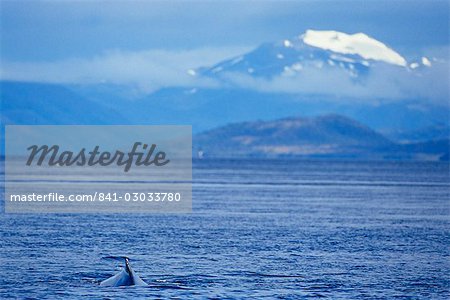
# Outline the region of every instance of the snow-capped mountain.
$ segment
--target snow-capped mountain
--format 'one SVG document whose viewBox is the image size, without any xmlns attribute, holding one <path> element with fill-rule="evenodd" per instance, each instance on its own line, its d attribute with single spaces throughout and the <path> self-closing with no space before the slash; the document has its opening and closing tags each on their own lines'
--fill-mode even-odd
<svg viewBox="0 0 450 300">
<path fill-rule="evenodd" d="M 333 31 L 317 31 L 309 30 L 299 36 L 273 43 L 267 43 L 245 54 L 218 63 L 211 67 L 199 68 L 188 72 L 193 78 L 188 84 L 180 86 L 168 86 L 136 98 L 128 98 L 135 91 L 126 86 L 106 85 L 60 85 L 8 82 L 1 82 L 3 108 L 2 119 L 12 124 L 191 124 L 195 133 L 228 124 L 259 120 L 270 120 L 294 117 L 314 117 L 320 115 L 339 114 L 353 119 L 392 137 L 408 141 L 420 141 L 445 137 L 449 114 L 448 94 L 442 93 L 442 85 L 447 93 L 448 85 L 441 78 L 448 75 L 445 61 L 420 56 L 415 60 L 411 61 L 387 45 L 365 34 L 349 34 Z M 308 81 L 310 73 L 316 77 Z M 428 89 L 434 98 L 429 98 Z M 412 138 L 409 132 L 414 132 Z"/>
<path fill-rule="evenodd" d="M 356 78 L 367 73 L 373 65 L 382 64 L 409 71 L 424 67 L 432 67 L 430 58 L 424 57 L 417 61 L 408 63 L 406 59 L 400 54 L 383 43 L 363 33 L 349 34 L 336 31 L 327 31 L 307 30 L 306 32 L 296 37 L 273 43 L 267 43 L 246 54 L 223 61 L 211 67 L 189 70 L 188 73 L 193 76 L 203 76 L 219 78 L 228 73 L 241 73 L 256 77 L 293 76 L 301 75 L 311 69 L 320 69 L 327 70 L 338 69 L 345 70 L 350 77 Z"/>
</svg>

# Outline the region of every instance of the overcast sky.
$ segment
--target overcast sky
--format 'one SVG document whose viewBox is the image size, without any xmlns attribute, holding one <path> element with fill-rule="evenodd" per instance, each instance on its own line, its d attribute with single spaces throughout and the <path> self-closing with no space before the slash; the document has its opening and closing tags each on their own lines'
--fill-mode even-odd
<svg viewBox="0 0 450 300">
<path fill-rule="evenodd" d="M 1 1 L 1 34 L 2 60 L 35 61 L 46 61 L 64 58 L 89 57 L 111 50 L 139 51 L 153 49 L 188 49 L 210 47 L 252 47 L 264 42 L 279 40 L 300 34 L 309 28 L 318 29 L 332 29 L 349 33 L 364 32 L 386 43 L 405 55 L 427 47 L 449 45 L 449 12 L 448 1 L 317 1 L 146 1 L 24 1 Z"/>
</svg>

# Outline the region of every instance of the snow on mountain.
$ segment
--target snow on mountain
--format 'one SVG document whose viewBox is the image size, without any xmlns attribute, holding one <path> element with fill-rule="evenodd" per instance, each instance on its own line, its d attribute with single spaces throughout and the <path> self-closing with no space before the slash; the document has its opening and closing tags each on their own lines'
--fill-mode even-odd
<svg viewBox="0 0 450 300">
<path fill-rule="evenodd" d="M 431 64 L 430 60 L 426 57 L 422 57 L 421 61 L 423 65 L 430 67 L 431 67 L 432 64 Z"/>
<path fill-rule="evenodd" d="M 301 35 L 300 38 L 304 43 L 314 47 L 320 48 L 338 53 L 347 54 L 353 54 L 358 55 L 366 59 L 370 59 L 374 60 L 383 61 L 388 63 L 402 66 L 406 66 L 406 61 L 402 56 L 379 41 L 374 39 L 363 33 L 349 34 L 336 31 L 325 31 L 307 30 L 305 34 Z"/>
<path fill-rule="evenodd" d="M 424 56 L 414 61 L 409 64 L 409 68 L 412 70 L 420 68 L 429 68 L 433 66 L 433 64 L 430 59 Z M 433 57 L 433 61 L 436 61 L 435 57 L 434 59 Z"/>
<path fill-rule="evenodd" d="M 381 42 L 363 33 L 349 34 L 336 31 L 327 31 L 307 30 L 304 34 L 275 43 L 265 43 L 249 53 L 223 61 L 211 67 L 198 69 L 195 74 L 210 77 L 222 77 L 222 74 L 231 73 L 238 73 L 250 75 L 256 77 L 295 76 L 311 68 L 324 70 L 335 69 L 345 70 L 351 78 L 355 78 L 368 73 L 373 64 L 384 64 L 391 67 L 411 70 L 421 66 L 431 66 L 431 62 L 425 57 L 417 62 L 409 64 L 401 55 Z M 194 76 L 192 70 L 190 74 Z"/>
</svg>

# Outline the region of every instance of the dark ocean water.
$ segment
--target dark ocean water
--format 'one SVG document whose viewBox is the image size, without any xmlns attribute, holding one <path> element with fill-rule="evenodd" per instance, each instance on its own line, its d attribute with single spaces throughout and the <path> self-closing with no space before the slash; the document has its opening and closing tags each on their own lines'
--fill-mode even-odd
<svg viewBox="0 0 450 300">
<path fill-rule="evenodd" d="M 448 299 L 450 295 L 450 185 L 449 164 L 439 163 L 351 162 L 311 162 L 288 160 L 255 160 L 211 161 L 206 160 L 194 162 L 193 214 L 107 215 L 71 214 L 63 215 L 0 215 L 0 265 L 0 298 L 37 299 L 103 299 L 172 298 L 176 299 L 203 298 L 239 299 L 244 298 L 278 298 L 385 299 Z M 101 258 L 108 255 L 128 255 L 134 269 L 150 286 L 112 288 L 100 287 L 98 283 L 117 272 L 117 265 Z"/>
</svg>

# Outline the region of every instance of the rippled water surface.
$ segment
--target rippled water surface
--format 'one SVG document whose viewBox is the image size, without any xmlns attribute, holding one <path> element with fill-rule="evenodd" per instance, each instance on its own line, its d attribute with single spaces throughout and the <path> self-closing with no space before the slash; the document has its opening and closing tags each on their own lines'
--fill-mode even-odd
<svg viewBox="0 0 450 300">
<path fill-rule="evenodd" d="M 194 163 L 193 214 L 134 214 L 0 215 L 1 255 L 0 298 L 38 299 L 79 298 L 103 299 L 146 298 L 294 298 L 310 297 L 347 298 L 366 298 L 445 299 L 449 298 L 450 266 L 450 204 L 449 164 L 440 163 L 379 163 L 309 162 L 289 160 L 225 160 L 219 161 L 203 160 Z M 98 283 L 118 271 L 115 263 L 100 258 L 108 255 L 128 255 L 135 271 L 148 283 L 148 287 L 101 288 Z"/>
</svg>

